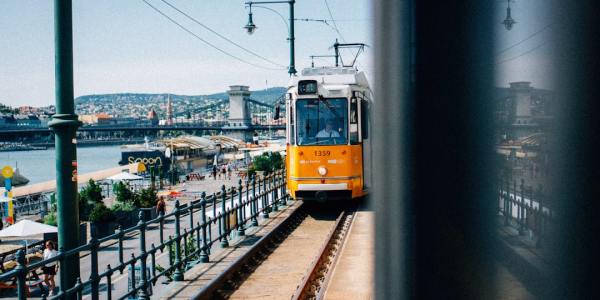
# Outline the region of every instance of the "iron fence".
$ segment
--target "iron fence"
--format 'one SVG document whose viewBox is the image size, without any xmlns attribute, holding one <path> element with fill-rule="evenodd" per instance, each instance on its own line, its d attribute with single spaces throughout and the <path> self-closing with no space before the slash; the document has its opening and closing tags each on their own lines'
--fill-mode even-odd
<svg viewBox="0 0 600 300">
<path fill-rule="evenodd" d="M 42 193 L 40 194 L 28 195 L 19 197 L 15 197 L 13 201 L 14 205 L 14 212 L 17 217 L 27 215 L 35 215 L 40 214 L 45 215 L 45 213 L 49 211 L 50 205 L 50 193 Z"/>
<path fill-rule="evenodd" d="M 141 299 L 149 299 L 148 287 L 155 284 L 159 278 L 169 276 L 174 281 L 183 281 L 185 269 L 192 264 L 210 261 L 211 249 L 217 242 L 222 247 L 227 247 L 233 235 L 243 236 L 247 226 L 257 226 L 259 215 L 266 219 L 271 211 L 277 211 L 280 205 L 286 205 L 288 198 L 284 171 L 278 171 L 270 175 L 257 179 L 253 178 L 244 185 L 239 180 L 238 185 L 227 190 L 223 184 L 220 192 L 209 196 L 204 193 L 199 198 L 182 205 L 177 200 L 173 210 L 169 213 L 160 215 L 156 218 L 146 221 L 141 211 L 137 225 L 102 238 L 96 238 L 94 232 L 88 244 L 66 251 L 59 251 L 57 256 L 47 260 L 26 264 L 25 253 L 21 250 L 16 253 L 17 267 L 0 275 L 0 282 L 14 281 L 19 300 L 29 298 L 27 275 L 47 264 L 60 263 L 74 256 L 81 257 L 82 253 L 89 254 L 91 271 L 88 279 L 84 281 L 79 278 L 73 287 L 61 287 L 55 296 L 42 295 L 42 299 L 64 299 L 76 297 L 80 300 L 86 290 L 93 300 L 99 299 L 101 280 L 106 284 L 106 299 L 126 299 L 134 295 Z M 111 281 L 116 273 L 122 274 L 128 267 L 130 271 L 130 287 L 127 294 L 112 296 Z M 113 240 L 117 240 L 118 247 L 118 260 L 110 263 L 101 272 L 98 257 L 99 251 L 107 250 Z M 137 233 L 139 240 L 139 249 L 128 258 L 124 257 L 123 240 Z M 173 251 L 173 259 L 169 259 L 169 266 L 165 268 L 158 268 L 156 256 L 166 250 Z M 159 245 L 146 243 L 146 233 L 154 227 L 159 231 Z M 174 222 L 174 236 L 164 237 L 165 222 Z M 190 228 L 182 229 L 180 224 L 188 217 Z M 135 272 L 137 265 L 140 270 L 138 283 Z M 148 265 L 150 272 L 146 272 Z"/>
<path fill-rule="evenodd" d="M 503 222 L 505 226 L 516 226 L 520 235 L 525 235 L 529 232 L 535 240 L 536 246 L 541 247 L 545 234 L 547 233 L 553 217 L 553 213 L 551 209 L 545 206 L 545 197 L 543 189 L 541 185 L 536 188 L 526 185 L 523 178 L 518 184 L 516 180 L 511 180 L 504 178 L 499 181 L 498 194 L 499 203 L 498 208 L 503 217 Z"/>
</svg>

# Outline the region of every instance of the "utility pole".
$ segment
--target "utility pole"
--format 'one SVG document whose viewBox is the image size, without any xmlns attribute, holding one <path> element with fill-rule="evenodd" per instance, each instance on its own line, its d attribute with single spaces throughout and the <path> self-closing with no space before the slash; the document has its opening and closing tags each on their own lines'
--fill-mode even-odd
<svg viewBox="0 0 600 300">
<path fill-rule="evenodd" d="M 72 17 L 72 0 L 54 0 L 54 9 L 55 48 L 56 108 L 56 113 L 48 125 L 55 134 L 56 164 L 56 183 L 58 232 L 58 248 L 61 253 L 76 248 L 79 244 L 79 209 L 77 195 L 76 132 L 80 124 L 74 110 L 73 73 Z M 59 285 L 62 292 L 74 286 L 80 273 L 79 266 L 79 254 L 64 257 L 60 264 L 60 280 Z"/>
<path fill-rule="evenodd" d="M 246 2 L 250 9 L 248 21 L 247 25 L 243 27 L 247 30 L 247 34 L 252 34 L 257 28 L 253 22 L 252 15 L 252 5 L 257 4 L 289 4 L 289 24 L 288 39 L 290 43 L 290 61 L 288 71 L 289 75 L 292 76 L 297 73 L 295 66 L 295 46 L 294 23 L 295 20 L 294 15 L 294 8 L 295 0 L 285 0 L 283 1 L 252 1 Z"/>
</svg>

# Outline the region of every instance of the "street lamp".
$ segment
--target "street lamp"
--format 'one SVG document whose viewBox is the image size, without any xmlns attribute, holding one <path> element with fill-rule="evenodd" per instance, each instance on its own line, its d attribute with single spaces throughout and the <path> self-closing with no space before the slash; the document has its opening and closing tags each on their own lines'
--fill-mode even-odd
<svg viewBox="0 0 600 300">
<path fill-rule="evenodd" d="M 294 8 L 295 0 L 289 0 L 285 1 L 251 1 L 244 3 L 249 6 L 249 16 L 247 25 L 244 28 L 248 34 L 253 34 L 257 27 L 253 22 L 252 17 L 252 4 L 289 4 L 290 18 L 289 16 L 290 23 L 289 21 L 288 39 L 290 42 L 290 60 L 288 72 L 291 76 L 297 73 L 295 66 L 295 47 L 294 40 L 295 42 L 294 31 Z"/>
<path fill-rule="evenodd" d="M 512 20 L 511 14 L 510 1 L 512 0 L 507 0 L 507 14 L 505 20 L 503 20 L 502 24 L 504 25 L 507 30 L 511 30 L 516 22 L 513 18 Z"/>
<path fill-rule="evenodd" d="M 245 26 L 244 27 L 249 35 L 252 35 L 256 29 L 257 28 L 253 22 L 252 18 L 252 14 L 251 7 L 250 5 L 250 9 L 248 17 L 248 24 Z"/>
</svg>

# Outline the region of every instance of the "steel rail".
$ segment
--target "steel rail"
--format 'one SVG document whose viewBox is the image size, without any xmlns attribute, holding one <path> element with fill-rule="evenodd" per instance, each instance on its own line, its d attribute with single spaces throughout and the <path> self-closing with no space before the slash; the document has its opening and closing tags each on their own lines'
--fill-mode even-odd
<svg viewBox="0 0 600 300">
<path fill-rule="evenodd" d="M 354 211 L 344 211 L 341 212 L 323 244 L 320 249 L 319 255 L 313 262 L 307 274 L 303 279 L 302 283 L 298 287 L 291 299 L 295 300 L 312 298 L 321 299 L 324 291 L 323 287 L 326 287 L 338 257 L 339 251 L 347 236 L 348 231 L 342 231 L 345 222 L 343 222 L 349 218 L 351 223 L 353 221 Z M 322 266 L 326 265 L 327 261 L 330 262 L 328 270 L 324 273 L 324 278 L 316 289 L 312 289 L 316 280 L 318 283 L 319 274 Z M 333 252 L 333 258 L 331 255 L 331 250 L 334 246 L 335 237 L 340 237 L 340 247 Z"/>
<path fill-rule="evenodd" d="M 277 225 L 269 232 L 257 241 L 248 251 L 238 258 L 225 270 L 213 279 L 196 294 L 190 298 L 196 300 L 214 299 L 213 295 L 229 280 L 245 266 L 253 258 L 273 240 L 281 231 L 285 230 L 292 221 L 294 221 L 303 209 L 304 205 L 303 203 L 295 208 L 287 218 Z"/>
</svg>

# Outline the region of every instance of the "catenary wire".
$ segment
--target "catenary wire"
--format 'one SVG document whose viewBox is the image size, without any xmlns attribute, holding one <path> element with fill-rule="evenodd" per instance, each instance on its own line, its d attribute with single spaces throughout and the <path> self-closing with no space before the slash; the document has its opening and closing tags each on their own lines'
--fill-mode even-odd
<svg viewBox="0 0 600 300">
<path fill-rule="evenodd" d="M 189 19 L 195 23 L 199 25 L 221 38 L 241 49 L 246 52 L 265 61 L 277 66 L 285 68 L 285 66 L 271 60 L 253 51 L 248 49 L 217 32 L 188 14 L 178 8 L 169 2 L 165 0 L 161 0 L 161 1 Z"/>
<path fill-rule="evenodd" d="M 519 45 L 532 38 L 546 30 L 552 26 L 554 24 L 548 24 L 548 25 L 533 33 L 527 37 L 520 41 L 514 44 L 503 49 L 497 53 L 495 54 L 498 55 L 499 55 Z"/>
<path fill-rule="evenodd" d="M 531 53 L 539 49 L 545 45 L 546 45 L 547 41 L 545 41 L 533 48 L 520 54 L 515 56 L 495 63 L 497 65 L 501 64 L 514 60 Z"/>
<path fill-rule="evenodd" d="M 232 54 L 221 49 L 209 42 L 205 40 L 179 23 L 167 15 L 159 9 L 151 4 L 146 0 L 142 0 L 144 3 L 176 25 L 181 29 L 185 31 L 189 34 L 193 36 L 207 45 L 220 52 L 224 54 L 241 62 L 258 68 L 270 70 L 281 70 L 284 68 L 272 68 L 263 66 L 247 61 Z"/>
</svg>

